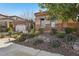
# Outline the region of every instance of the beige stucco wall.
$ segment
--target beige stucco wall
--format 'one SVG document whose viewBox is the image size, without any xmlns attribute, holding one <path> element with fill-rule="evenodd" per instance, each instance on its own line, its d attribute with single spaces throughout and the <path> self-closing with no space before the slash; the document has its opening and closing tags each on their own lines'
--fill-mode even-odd
<svg viewBox="0 0 79 59">
<path fill-rule="evenodd" d="M 0 14 L 0 19 L 5 18 L 7 18 L 5 16 L 1 15 Z"/>
</svg>

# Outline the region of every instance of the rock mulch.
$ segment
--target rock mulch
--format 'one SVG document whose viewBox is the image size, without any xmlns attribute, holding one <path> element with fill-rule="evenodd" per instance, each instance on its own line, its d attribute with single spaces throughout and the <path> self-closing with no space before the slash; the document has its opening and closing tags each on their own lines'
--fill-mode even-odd
<svg viewBox="0 0 79 59">
<path fill-rule="evenodd" d="M 55 36 L 52 36 L 48 34 L 42 34 L 44 35 L 39 35 L 39 36 L 34 38 L 34 39 L 26 39 L 25 42 L 18 42 L 19 44 L 31 47 L 38 49 L 44 50 L 54 53 L 59 53 L 66 56 L 79 56 L 79 48 L 78 50 L 74 49 L 74 45 L 66 44 L 67 43 L 63 42 L 63 39 L 56 38 Z M 48 43 L 52 40 L 56 40 L 54 39 L 60 40 L 61 44 L 60 47 L 56 48 L 51 47 L 50 43 Z M 37 45 L 33 45 L 33 41 L 34 41 L 35 38 L 39 38 L 44 40 L 44 43 L 39 44 Z M 79 47 L 79 46 L 78 45 L 78 47 Z"/>
</svg>

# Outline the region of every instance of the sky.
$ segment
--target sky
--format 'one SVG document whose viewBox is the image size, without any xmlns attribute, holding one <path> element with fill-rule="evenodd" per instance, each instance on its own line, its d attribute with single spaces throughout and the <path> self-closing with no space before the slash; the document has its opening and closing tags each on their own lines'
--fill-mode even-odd
<svg viewBox="0 0 79 59">
<path fill-rule="evenodd" d="M 36 3 L 0 3 L 0 14 L 11 15 L 9 16 L 16 15 L 21 17 L 28 18 L 29 19 L 34 18 L 34 13 L 38 12 L 40 8 L 38 4 Z"/>
</svg>

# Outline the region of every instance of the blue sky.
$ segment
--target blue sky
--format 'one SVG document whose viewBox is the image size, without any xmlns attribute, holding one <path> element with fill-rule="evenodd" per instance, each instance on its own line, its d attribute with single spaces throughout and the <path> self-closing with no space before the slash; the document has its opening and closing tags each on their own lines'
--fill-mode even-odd
<svg viewBox="0 0 79 59">
<path fill-rule="evenodd" d="M 13 15 L 21 16 L 22 17 L 23 15 L 23 18 L 25 13 L 25 17 L 30 18 L 31 18 L 35 15 L 32 14 L 35 13 L 39 11 L 39 9 L 40 9 L 38 4 L 36 3 L 0 3 L 0 14 Z"/>
</svg>

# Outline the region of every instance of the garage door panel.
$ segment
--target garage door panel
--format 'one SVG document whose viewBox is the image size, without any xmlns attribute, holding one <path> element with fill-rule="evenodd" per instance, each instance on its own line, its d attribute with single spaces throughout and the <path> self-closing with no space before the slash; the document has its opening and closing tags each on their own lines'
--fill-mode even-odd
<svg viewBox="0 0 79 59">
<path fill-rule="evenodd" d="M 16 25 L 16 26 L 15 30 L 19 32 L 27 31 L 26 30 L 26 26 L 24 25 Z"/>
</svg>

